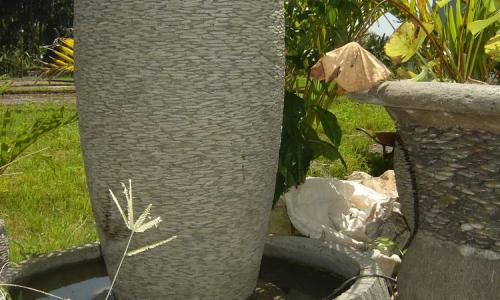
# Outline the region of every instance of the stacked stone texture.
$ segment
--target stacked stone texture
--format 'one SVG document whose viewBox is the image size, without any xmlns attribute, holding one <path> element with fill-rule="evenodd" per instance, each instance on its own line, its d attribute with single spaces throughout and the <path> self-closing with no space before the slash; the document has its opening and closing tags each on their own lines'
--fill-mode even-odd
<svg viewBox="0 0 500 300">
<path fill-rule="evenodd" d="M 225 1 L 102 1 L 75 1 L 76 67 L 76 83 L 83 153 L 96 222 L 109 274 L 114 274 L 127 241 L 129 233 L 108 195 L 109 187 L 118 194 L 121 189 L 119 181 L 133 180 L 136 212 L 143 210 L 149 203 L 153 203 L 152 214 L 164 218 L 159 227 L 133 237 L 131 250 L 175 235 L 179 237 L 169 244 L 126 259 L 117 282 L 116 293 L 120 299 L 244 299 L 254 292 L 274 188 L 280 139 L 283 93 L 283 2 L 274 0 L 248 1 L 237 0 Z"/>
<path fill-rule="evenodd" d="M 500 135 L 482 131 L 478 131 L 458 129 L 440 129 L 406 125 L 402 122 L 405 128 L 401 128 L 400 134 L 405 143 L 412 160 L 413 171 L 415 174 L 418 206 L 419 229 L 424 230 L 436 238 L 445 241 L 452 241 L 459 245 L 468 245 L 483 249 L 488 249 L 500 252 L 500 151 Z"/>
<path fill-rule="evenodd" d="M 498 151 L 500 144 L 500 87 L 496 86 L 447 83 L 420 83 L 408 81 L 385 82 L 367 93 L 359 93 L 354 96 L 364 102 L 384 105 L 396 120 L 400 136 L 395 155 L 395 173 L 403 210 L 415 232 L 398 274 L 398 293 L 402 299 L 497 299 L 500 294 L 499 276 L 500 262 L 500 183 L 500 155 Z"/>
<path fill-rule="evenodd" d="M 6 233 L 4 220 L 0 218 L 0 268 L 6 264 L 9 260 L 9 251 L 7 235 Z"/>
</svg>

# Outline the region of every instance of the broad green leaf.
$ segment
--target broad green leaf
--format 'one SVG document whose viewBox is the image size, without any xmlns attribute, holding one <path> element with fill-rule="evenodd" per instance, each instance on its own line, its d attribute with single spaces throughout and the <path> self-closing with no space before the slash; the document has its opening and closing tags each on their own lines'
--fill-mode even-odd
<svg viewBox="0 0 500 300">
<path fill-rule="evenodd" d="M 479 18 L 477 17 L 476 16 L 476 0 L 469 0 L 466 4 L 465 8 L 468 9 L 467 18 L 464 22 L 468 23 L 469 24 L 473 22 L 475 20 Z M 479 1 L 482 2 L 482 0 Z"/>
<path fill-rule="evenodd" d="M 457 49 L 456 44 L 457 46 L 457 28 L 455 22 L 455 14 L 453 10 L 453 8 L 449 6 L 445 8 L 446 15 L 448 16 L 446 19 L 446 23 L 444 29 L 446 30 L 445 35 L 447 38 L 449 43 L 448 46 L 450 50 L 452 53 L 456 53 Z M 442 18 L 436 18 L 440 20 Z"/>
<path fill-rule="evenodd" d="M 293 93 L 289 92 L 290 91 L 285 91 L 284 102 L 284 117 L 283 122 L 285 127 L 297 126 L 298 122 L 302 119 L 305 113 L 304 110 L 304 100 Z"/>
<path fill-rule="evenodd" d="M 327 142 L 320 140 L 309 140 L 308 143 L 312 149 L 314 154 L 315 159 L 316 158 L 320 156 L 323 156 L 328 159 L 332 161 L 334 161 L 338 159 L 339 158 L 337 149 L 331 144 Z"/>
<path fill-rule="evenodd" d="M 344 167 L 346 167 L 346 164 L 343 158 L 337 148 L 333 145 L 327 142 L 320 140 L 317 140 L 313 141 L 308 141 L 308 143 L 313 150 L 315 158 L 321 156 L 323 156 L 328 159 L 332 161 L 334 161 L 338 159 L 340 160 Z"/>
<path fill-rule="evenodd" d="M 392 59 L 397 62 L 406 62 L 414 56 L 419 49 L 423 43 L 426 37 L 425 31 L 420 28 L 416 26 L 411 22 L 405 22 L 395 31 L 386 44 L 384 48 L 386 54 Z M 428 31 L 433 31 L 433 25 L 428 23 L 424 25 Z"/>
<path fill-rule="evenodd" d="M 457 25 L 461 27 L 464 23 L 463 16 L 462 17 L 462 12 L 461 1 L 457 1 L 459 2 L 455 2 L 456 7 L 455 11 L 455 15 L 457 20 Z M 465 5 L 465 9 L 468 9 L 467 4 Z"/>
<path fill-rule="evenodd" d="M 414 14 L 416 13 L 416 0 L 410 0 L 409 7 L 411 12 Z"/>
<path fill-rule="evenodd" d="M 488 10 L 489 13 L 492 13 L 500 9 L 500 1 L 498 0 L 483 0 L 487 2 L 486 3 Z"/>
<path fill-rule="evenodd" d="M 449 22 L 446 27 L 448 30 L 450 34 L 451 38 L 450 43 L 451 45 L 449 46 L 454 46 L 452 45 L 456 44 L 457 38 L 457 34 L 454 14 L 453 9 L 449 8 L 451 9 L 446 10 L 448 11 L 448 17 L 446 21 Z"/>
<path fill-rule="evenodd" d="M 327 11 L 327 16 L 329 24 L 333 26 L 335 23 L 335 22 L 337 15 L 336 9 L 331 9 Z"/>
<path fill-rule="evenodd" d="M 441 8 L 448 4 L 451 0 L 439 0 L 437 1 L 436 2 L 437 6 L 440 8 Z"/>
<path fill-rule="evenodd" d="M 338 147 L 340 145 L 341 141 L 342 134 L 340 126 L 339 126 L 335 115 L 329 111 L 319 106 L 315 106 L 314 109 L 316 112 L 319 120 L 323 128 L 326 135 L 331 142 Z"/>
<path fill-rule="evenodd" d="M 496 22 L 500 21 L 500 12 L 497 12 L 492 16 L 486 19 L 482 20 L 477 20 L 468 24 L 467 27 L 470 32 L 474 35 L 482 31 L 489 26 Z"/>
<path fill-rule="evenodd" d="M 494 60 L 498 62 L 500 62 L 500 30 L 496 35 L 487 41 L 485 45 L 485 53 L 490 56 Z"/>
</svg>

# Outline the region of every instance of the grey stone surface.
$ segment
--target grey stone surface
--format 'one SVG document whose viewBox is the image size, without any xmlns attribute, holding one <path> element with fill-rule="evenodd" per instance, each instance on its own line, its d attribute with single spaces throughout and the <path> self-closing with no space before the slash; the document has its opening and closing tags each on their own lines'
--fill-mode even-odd
<svg viewBox="0 0 500 300">
<path fill-rule="evenodd" d="M 500 132 L 493 127 L 500 126 L 497 120 L 500 115 L 500 86 L 490 86 L 441 83 L 419 83 L 402 81 L 400 82 L 387 82 L 366 93 L 355 94 L 357 101 L 384 104 L 397 121 L 400 139 L 395 156 L 395 167 L 402 208 L 412 227 L 418 226 L 434 234 L 436 238 L 452 241 L 458 245 L 465 244 L 484 249 L 499 251 L 500 231 L 500 169 L 498 149 L 500 145 Z M 439 118 L 437 114 L 441 114 L 446 117 Z"/>
<path fill-rule="evenodd" d="M 451 113 L 479 115 L 491 115 L 496 116 L 500 115 L 500 86 L 434 82 L 392 81 L 387 81 L 367 92 L 351 93 L 356 100 L 367 103 L 378 104 L 394 108 L 401 108 L 413 110 L 437 111 Z"/>
<path fill-rule="evenodd" d="M 497 285 L 500 255 L 500 155 L 498 151 L 500 144 L 500 87 L 494 86 L 436 83 L 387 82 L 368 92 L 352 95 L 359 101 L 384 105 L 396 120 L 399 134 L 398 146 L 395 153 L 395 169 L 402 208 L 416 234 L 404 259 L 398 277 L 399 293 L 402 299 L 499 299 L 500 295 Z"/>
<path fill-rule="evenodd" d="M 417 221 L 415 199 L 416 196 L 414 186 L 414 176 L 411 172 L 411 167 L 410 158 L 407 149 L 402 145 L 401 141 L 397 140 L 394 152 L 394 167 L 396 178 L 396 182 L 399 199 L 401 206 L 401 210 L 408 224 L 410 231 L 414 232 L 417 225 Z"/>
<path fill-rule="evenodd" d="M 419 232 L 403 260 L 398 276 L 398 290 L 401 300 L 493 300 L 500 299 L 500 259 L 493 260 L 482 257 L 473 251 L 468 255 L 464 255 L 455 244 L 441 241 L 423 232 Z M 480 276 L 472 276 L 471 274 L 480 274 Z M 412 280 L 402 280 L 407 278 Z"/>
<path fill-rule="evenodd" d="M 159 228 L 133 237 L 132 250 L 175 234 L 179 236 L 174 242 L 130 258 L 124 263 L 116 291 L 119 299 L 245 299 L 255 288 L 273 194 L 280 138 L 283 95 L 283 2 L 274 0 L 246 1 L 174 1 L 144 0 L 103 1 L 75 1 L 76 73 L 77 101 L 85 165 L 93 209 L 108 271 L 114 273 L 129 234 L 108 195 L 109 188 L 116 192 L 120 190 L 119 182 L 132 178 L 137 211 L 143 211 L 147 204 L 153 203 L 152 214 L 164 218 Z"/>
<path fill-rule="evenodd" d="M 24 261 L 17 264 L 9 264 L 1 275 L 0 278 L 0 282 L 9 283 L 17 282 L 22 279 L 43 274 L 43 273 L 69 265 L 83 263 L 97 259 L 101 257 L 100 244 L 98 243 L 93 243 L 58 251 L 56 251 L 38 256 Z"/>
<path fill-rule="evenodd" d="M 359 101 L 367 103 L 380 104 L 391 108 L 391 114 L 397 119 L 421 125 L 444 129 L 456 127 L 475 130 L 487 130 L 493 132 L 500 133 L 500 123 L 498 119 L 500 115 L 500 86 L 477 85 L 465 84 L 430 82 L 392 81 L 381 84 L 368 92 L 358 93 L 353 93 L 352 96 Z"/>
<path fill-rule="evenodd" d="M 486 132 L 456 129 L 443 130 L 410 125 L 400 121 L 400 136 L 406 143 L 412 162 L 412 167 L 415 177 L 416 189 L 418 193 L 418 207 L 419 229 L 425 230 L 438 239 L 454 242 L 458 245 L 468 245 L 483 249 L 488 249 L 500 252 L 497 242 L 500 242 L 500 188 L 494 186 L 500 182 L 500 135 Z"/>
<path fill-rule="evenodd" d="M 0 219 L 0 268 L 6 264 L 9 260 L 9 251 L 8 240 L 6 231 L 5 227 L 5 223 L 3 219 Z"/>
</svg>

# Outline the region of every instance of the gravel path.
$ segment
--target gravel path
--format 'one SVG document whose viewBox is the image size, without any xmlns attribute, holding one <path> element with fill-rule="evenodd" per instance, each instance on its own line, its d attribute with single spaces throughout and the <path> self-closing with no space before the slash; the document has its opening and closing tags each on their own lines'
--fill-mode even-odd
<svg viewBox="0 0 500 300">
<path fill-rule="evenodd" d="M 73 86 L 74 82 L 73 81 L 63 80 L 53 80 L 49 81 L 47 80 L 25 79 L 15 79 L 13 80 L 12 81 L 12 86 L 16 87 L 17 86 Z M 9 80 L 4 80 L 5 83 Z"/>
<path fill-rule="evenodd" d="M 12 105 L 28 103 L 45 103 L 49 102 L 56 103 L 76 103 L 76 97 L 75 93 L 38 93 L 34 94 L 8 94 L 0 95 L 0 105 Z"/>
<path fill-rule="evenodd" d="M 25 77 L 21 78 L 16 78 L 12 80 L 6 80 L 0 81 L 0 85 L 3 83 L 10 83 L 10 87 L 4 94 L 0 94 L 0 105 L 14 105 L 28 103 L 45 103 L 49 102 L 56 103 L 75 103 L 76 99 L 73 81 L 63 80 L 53 80 L 49 81 L 45 80 L 40 80 L 35 77 Z"/>
</svg>

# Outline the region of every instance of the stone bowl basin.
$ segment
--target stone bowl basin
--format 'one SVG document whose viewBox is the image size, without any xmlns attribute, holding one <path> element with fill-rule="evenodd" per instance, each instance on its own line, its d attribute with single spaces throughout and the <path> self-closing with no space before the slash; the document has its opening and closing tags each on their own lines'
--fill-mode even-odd
<svg viewBox="0 0 500 300">
<path fill-rule="evenodd" d="M 345 280 L 357 275 L 380 274 L 380 270 L 371 260 L 369 254 L 359 252 L 351 248 L 335 244 L 328 246 L 318 240 L 301 237 L 285 236 L 269 236 L 266 243 L 261 268 L 261 272 L 253 299 L 299 299 L 304 300 L 323 299 L 342 284 Z M 104 266 L 99 243 L 94 243 L 47 254 L 23 262 L 16 266 L 9 266 L 3 273 L 1 278 L 2 282 L 21 284 L 47 291 L 76 300 L 96 299 L 104 299 L 110 282 Z M 372 277 L 365 277 L 357 280 L 351 285 L 346 287 L 335 299 L 389 299 L 388 289 L 383 279 Z M 40 295 L 22 291 L 23 300 L 40 299 Z M 11 290 L 15 300 L 19 290 Z"/>
</svg>

